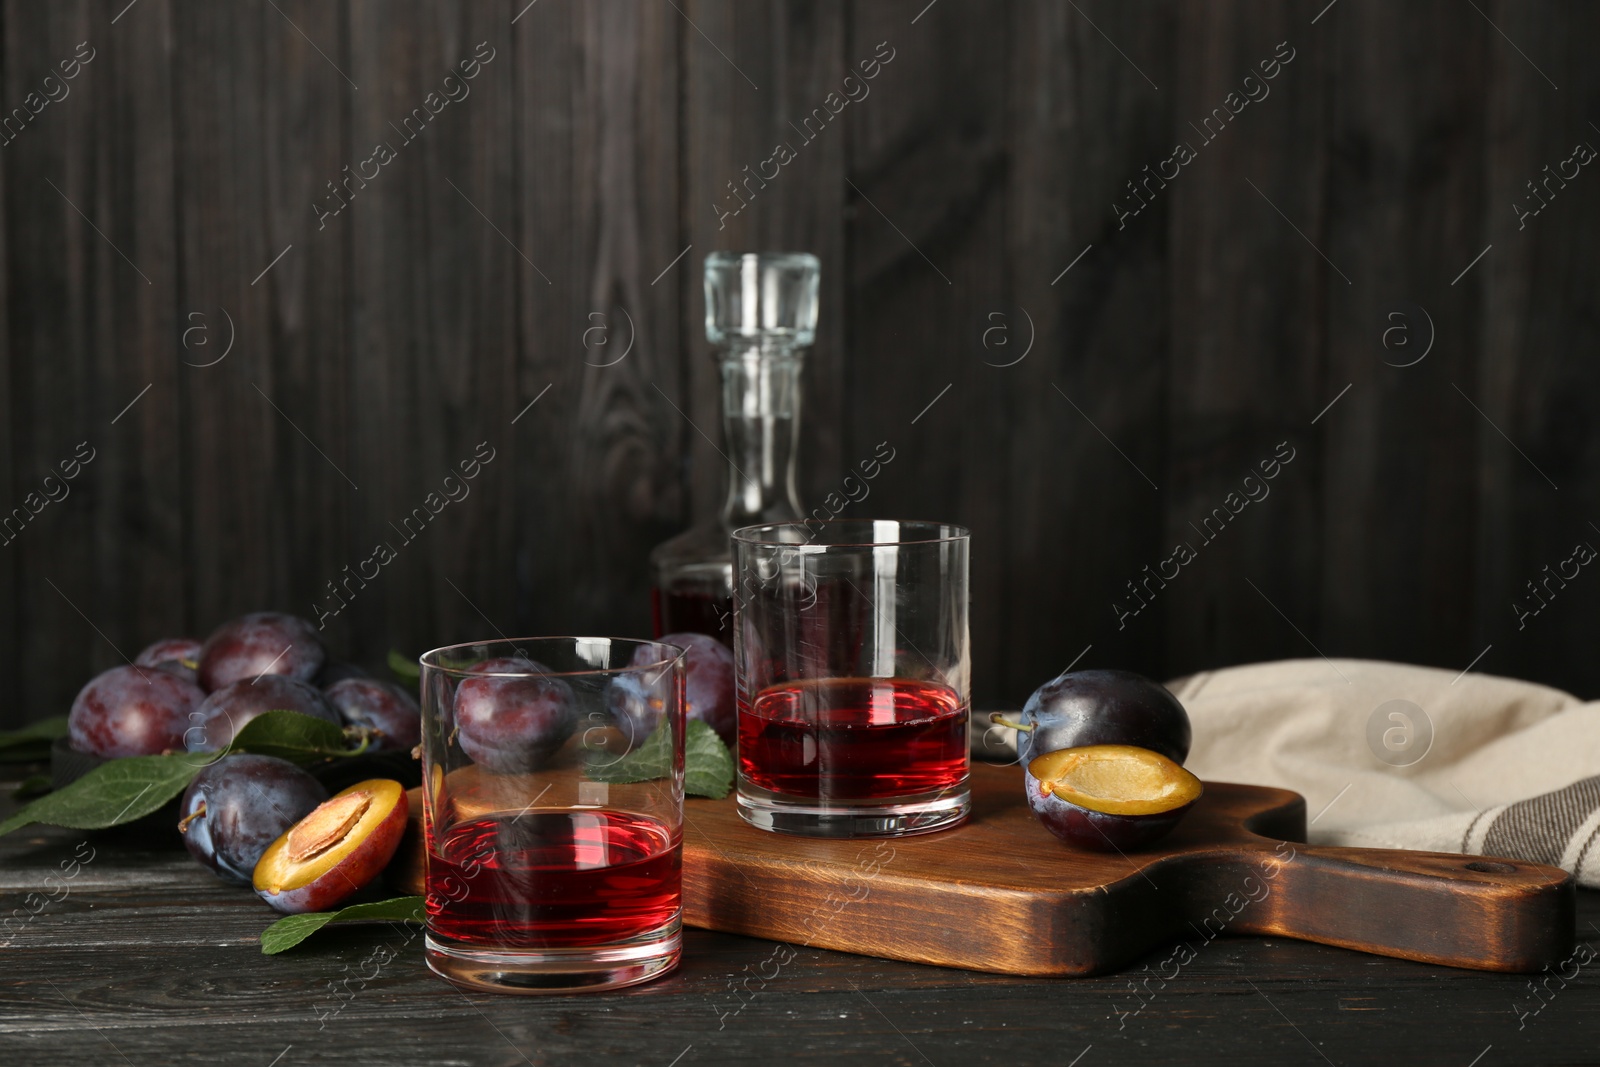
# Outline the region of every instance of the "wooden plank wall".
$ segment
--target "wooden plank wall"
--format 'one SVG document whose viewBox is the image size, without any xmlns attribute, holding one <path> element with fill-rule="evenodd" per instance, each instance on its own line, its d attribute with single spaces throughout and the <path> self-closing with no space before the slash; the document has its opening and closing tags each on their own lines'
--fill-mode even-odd
<svg viewBox="0 0 1600 1067">
<path fill-rule="evenodd" d="M 29 518 L 0 538 L 0 671 L 15 681 L 0 724 L 61 712 L 83 680 L 155 639 L 265 606 L 324 616 L 335 652 L 361 661 L 489 634 L 646 630 L 646 551 L 719 497 L 716 375 L 703 341 L 700 263 L 715 248 L 807 248 L 824 259 L 823 322 L 807 371 L 802 486 L 818 503 L 883 442 L 895 449 L 861 514 L 939 517 L 973 527 L 975 688 L 982 703 L 1014 701 L 1070 663 L 1126 666 L 1163 676 L 1239 661 L 1327 653 L 1468 666 L 1600 694 L 1599 575 L 1543 583 L 1583 540 L 1600 546 L 1594 234 L 1600 199 L 1590 168 L 1548 185 L 1540 212 L 1527 186 L 1600 137 L 1600 77 L 1585 51 L 1600 27 L 1590 6 L 1237 0 L 1205 5 L 897 0 L 439 3 L 0 0 L 0 106 L 29 116 L 0 138 L 0 492 Z M 454 473 L 456 495 L 436 517 L 404 523 Z M 744 184 L 780 143 L 795 153 L 772 181 Z M 350 580 L 382 543 L 393 551 L 375 579 Z"/>
</svg>

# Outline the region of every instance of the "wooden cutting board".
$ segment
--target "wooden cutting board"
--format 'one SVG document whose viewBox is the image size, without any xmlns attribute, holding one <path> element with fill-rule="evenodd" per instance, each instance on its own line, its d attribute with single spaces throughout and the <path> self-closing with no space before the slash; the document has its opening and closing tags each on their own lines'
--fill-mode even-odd
<svg viewBox="0 0 1600 1067">
<path fill-rule="evenodd" d="M 1498 971 L 1533 971 L 1567 957 L 1575 940 L 1575 892 L 1570 877 L 1558 868 L 1483 857 L 1413 851 L 1316 847 L 1294 843 L 1305 835 L 1305 800 L 1286 790 L 1214 782 L 1175 832 L 1149 850 L 1126 855 L 1080 851 L 1056 841 L 1029 814 L 1016 767 L 973 766 L 973 816 L 957 829 L 908 838 L 877 840 L 812 839 L 756 830 L 739 819 L 734 802 L 691 799 L 685 804 L 684 921 L 688 925 L 817 947 L 937 965 L 1033 976 L 1082 976 L 1113 970 L 1170 941 L 1175 965 L 1220 933 L 1290 937 L 1430 963 Z M 420 842 L 400 883 L 420 893 Z"/>
</svg>

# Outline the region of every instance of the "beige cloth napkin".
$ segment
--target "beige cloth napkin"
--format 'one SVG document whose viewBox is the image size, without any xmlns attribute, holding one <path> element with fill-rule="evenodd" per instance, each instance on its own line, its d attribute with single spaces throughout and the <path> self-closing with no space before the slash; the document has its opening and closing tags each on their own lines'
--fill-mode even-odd
<svg viewBox="0 0 1600 1067">
<path fill-rule="evenodd" d="M 1314 843 L 1486 854 L 1557 865 L 1575 874 L 1579 884 L 1600 888 L 1600 701 L 1586 703 L 1562 691 L 1518 680 L 1375 661 L 1307 659 L 1256 664 L 1194 674 L 1170 685 L 1191 716 L 1195 742 L 1186 766 L 1204 779 L 1280 786 L 1302 792 L 1308 803 L 1309 839 Z"/>
</svg>

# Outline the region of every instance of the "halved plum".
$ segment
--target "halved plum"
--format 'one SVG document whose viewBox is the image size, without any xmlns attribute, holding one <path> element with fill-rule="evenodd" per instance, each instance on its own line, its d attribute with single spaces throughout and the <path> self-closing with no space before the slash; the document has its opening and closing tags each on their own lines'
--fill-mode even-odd
<svg viewBox="0 0 1600 1067">
<path fill-rule="evenodd" d="M 373 778 L 345 789 L 312 811 L 269 846 L 256 865 L 252 882 L 258 895 L 272 907 L 287 914 L 329 910 L 376 879 L 394 855 L 406 830 L 408 809 L 405 790 L 398 781 Z"/>
<path fill-rule="evenodd" d="M 1128 745 L 1095 745 L 1052 751 L 1036 757 L 1025 766 L 1025 791 L 1032 812 L 1051 833 L 1068 844 L 1099 851 L 1129 851 L 1149 845 L 1170 832 L 1204 791 L 1200 779 L 1161 753 Z"/>
</svg>

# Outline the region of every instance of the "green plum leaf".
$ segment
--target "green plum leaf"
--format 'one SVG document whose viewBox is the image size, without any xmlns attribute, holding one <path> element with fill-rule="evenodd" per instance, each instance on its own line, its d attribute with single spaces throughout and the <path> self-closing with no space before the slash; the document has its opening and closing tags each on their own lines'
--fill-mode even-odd
<svg viewBox="0 0 1600 1067">
<path fill-rule="evenodd" d="M 270 710 L 252 719 L 239 729 L 230 747 L 231 751 L 273 756 L 304 766 L 324 759 L 355 755 L 365 752 L 370 742 L 363 737 L 358 747 L 351 748 L 345 729 L 337 724 L 290 710 Z"/>
<path fill-rule="evenodd" d="M 702 721 L 689 720 L 685 733 L 685 790 L 687 794 L 720 799 L 728 794 L 733 782 L 733 759 L 727 747 L 712 729 Z M 667 777 L 671 771 L 671 749 L 669 733 L 663 725 L 625 756 L 608 762 L 598 757 L 585 769 L 590 780 L 614 784 L 629 784 Z"/>
<path fill-rule="evenodd" d="M 102 829 L 132 821 L 154 812 L 183 791 L 198 771 L 215 757 L 208 754 L 185 753 L 165 755 L 129 757 L 107 761 L 80 778 L 28 804 L 0 824 L 0 836 L 36 822 L 78 829 Z"/>
<path fill-rule="evenodd" d="M 422 923 L 424 919 L 425 899 L 421 896 L 406 896 L 348 906 L 336 911 L 290 915 L 275 922 L 260 934 L 261 952 L 266 955 L 278 954 L 297 945 L 325 926 L 336 923 L 381 922 L 399 922 Z"/>
<path fill-rule="evenodd" d="M 415 685 L 420 681 L 420 665 L 416 659 L 407 657 L 395 649 L 390 649 L 387 655 L 387 664 L 392 673 L 400 680 Z"/>
</svg>

